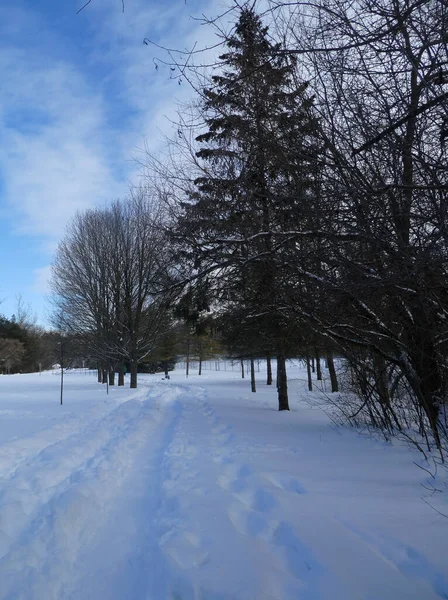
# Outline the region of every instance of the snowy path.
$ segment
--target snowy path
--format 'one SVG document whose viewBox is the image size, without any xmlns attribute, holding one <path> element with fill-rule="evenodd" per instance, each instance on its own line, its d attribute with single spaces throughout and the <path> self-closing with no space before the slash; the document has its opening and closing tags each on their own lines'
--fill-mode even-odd
<svg viewBox="0 0 448 600">
<path fill-rule="evenodd" d="M 74 409 L 63 420 L 51 421 L 54 409 L 42 404 L 47 427 L 32 419 L 23 436 L 0 443 L 0 600 L 398 600 L 436 600 L 448 597 L 448 567 L 445 555 L 448 522 L 435 514 L 420 500 L 422 472 L 411 463 L 415 457 L 408 449 L 391 447 L 333 427 L 323 413 L 300 402 L 302 383 L 291 384 L 294 411 L 288 414 L 275 412 L 275 391 L 260 383 L 258 394 L 251 394 L 236 373 L 219 373 L 186 379 L 177 373 L 170 383 L 147 377 L 136 397 L 128 390 L 115 390 L 110 399 L 75 405 L 75 398 L 89 390 L 102 390 L 89 380 L 72 379 Z M 15 417 L 34 410 L 2 396 L 5 377 L 0 382 L 0 402 L 20 433 Z"/>
</svg>

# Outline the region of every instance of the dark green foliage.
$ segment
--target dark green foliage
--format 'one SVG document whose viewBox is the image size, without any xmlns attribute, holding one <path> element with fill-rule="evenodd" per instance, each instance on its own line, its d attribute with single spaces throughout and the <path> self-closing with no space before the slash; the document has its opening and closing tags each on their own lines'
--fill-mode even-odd
<svg viewBox="0 0 448 600">
<path fill-rule="evenodd" d="M 318 123 L 311 113 L 312 101 L 307 96 L 305 83 L 297 86 L 294 80 L 294 63 L 279 51 L 280 47 L 270 41 L 259 17 L 251 9 L 243 9 L 232 36 L 227 40 L 228 52 L 222 56 L 223 73 L 212 77 L 211 85 L 204 91 L 205 131 L 196 138 L 200 146 L 196 156 L 205 163 L 206 175 L 197 178 L 181 223 L 181 229 L 192 243 L 197 267 L 208 267 L 213 261 L 222 263 L 227 260 L 233 263 L 252 260 L 261 253 L 272 252 L 273 236 L 301 220 L 308 211 L 315 180 L 315 162 L 317 146 L 315 138 Z M 259 236 L 257 240 L 249 239 L 255 235 Z"/>
<path fill-rule="evenodd" d="M 17 323 L 14 318 L 10 319 L 0 316 L 0 340 L 15 340 L 23 345 L 23 353 L 21 350 L 18 355 L 18 360 L 14 360 L 12 366 L 7 370 L 12 373 L 21 372 L 31 372 L 39 370 L 40 354 L 40 333 L 39 331 L 26 328 Z M 1 356 L 0 360 L 7 361 L 8 351 L 5 350 L 5 356 Z"/>
<path fill-rule="evenodd" d="M 283 313 L 283 307 L 291 288 L 288 270 L 290 255 L 297 261 L 298 243 L 295 234 L 285 234 L 296 228 L 310 227 L 316 201 L 318 145 L 317 141 L 318 121 L 313 117 L 312 100 L 307 94 L 307 83 L 296 83 L 295 63 L 270 38 L 258 15 L 251 9 L 243 7 L 232 35 L 226 40 L 227 52 L 221 56 L 222 72 L 212 77 L 209 87 L 204 90 L 205 131 L 196 138 L 199 148 L 196 155 L 204 168 L 204 174 L 196 179 L 177 231 L 178 236 L 188 243 L 187 255 L 194 258 L 194 268 L 213 272 L 213 295 L 225 312 L 222 322 L 240 324 L 235 327 L 227 326 L 225 334 L 234 354 L 243 355 L 287 354 L 291 329 L 289 319 Z"/>
</svg>

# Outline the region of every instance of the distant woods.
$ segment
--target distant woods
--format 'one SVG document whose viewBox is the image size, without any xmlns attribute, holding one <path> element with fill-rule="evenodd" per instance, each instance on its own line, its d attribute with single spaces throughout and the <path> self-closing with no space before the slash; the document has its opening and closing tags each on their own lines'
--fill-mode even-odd
<svg viewBox="0 0 448 600">
<path fill-rule="evenodd" d="M 23 303 L 19 301 L 18 311 L 10 319 L 0 316 L 0 374 L 4 375 L 25 372 L 34 372 L 44 369 L 49 369 L 57 360 L 57 342 L 58 334 L 47 332 L 36 324 L 23 307 Z"/>
<path fill-rule="evenodd" d="M 180 112 L 174 140 L 167 140 L 166 158 L 147 156 L 145 187 L 134 197 L 76 216 L 56 254 L 53 278 L 61 329 L 81 335 L 101 369 L 116 372 L 128 365 L 134 378 L 138 365 L 150 357 L 166 361 L 211 347 L 237 360 L 276 360 L 277 379 L 267 372 L 267 384 L 277 385 L 279 410 L 289 410 L 287 360 L 299 356 L 308 366 L 311 388 L 313 365 L 319 380 L 324 366 L 328 367 L 332 403 L 348 422 L 376 427 L 389 436 L 401 431 L 424 450 L 446 451 L 448 371 L 447 225 L 448 51 L 448 10 L 444 1 L 396 2 L 389 0 L 360 0 L 354 3 L 327 0 L 310 4 L 272 2 L 262 19 L 252 4 L 234 9 L 235 24 L 228 33 L 213 21 L 222 40 L 222 54 L 212 68 L 193 67 L 190 58 L 170 65 L 193 84 L 197 98 Z"/>
</svg>

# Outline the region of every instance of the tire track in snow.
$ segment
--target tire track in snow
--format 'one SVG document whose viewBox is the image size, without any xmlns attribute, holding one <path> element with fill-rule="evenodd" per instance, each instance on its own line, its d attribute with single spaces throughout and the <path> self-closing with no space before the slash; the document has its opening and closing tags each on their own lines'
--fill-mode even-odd
<svg viewBox="0 0 448 600">
<path fill-rule="evenodd" d="M 136 401 L 130 401 L 121 405 L 105 417 L 89 425 L 84 432 L 77 432 L 58 442 L 48 446 L 24 465 L 18 468 L 10 478 L 1 481 L 3 490 L 0 496 L 0 557 L 4 556 L 12 542 L 34 517 L 35 512 L 42 505 L 49 502 L 53 496 L 58 496 L 66 489 L 74 484 L 85 469 L 93 469 L 98 466 L 98 476 L 101 477 L 101 470 L 108 467 L 103 451 L 125 431 L 129 430 L 137 421 L 141 412 L 141 405 Z"/>
<path fill-rule="evenodd" d="M 104 598 L 108 600 L 148 600 L 160 598 L 169 599 L 169 584 L 173 577 L 171 568 L 160 546 L 159 541 L 164 531 L 160 521 L 160 513 L 164 514 L 165 497 L 163 483 L 169 477 L 165 462 L 168 449 L 175 435 L 177 424 L 182 414 L 182 404 L 179 399 L 183 391 L 182 387 L 166 384 L 154 396 L 158 418 L 149 423 L 145 431 L 145 443 L 136 455 L 129 475 L 119 494 L 119 499 L 108 513 L 107 520 L 95 535 L 95 539 L 80 552 L 75 567 L 75 572 L 80 572 L 66 598 L 72 600 L 96 600 Z M 104 560 L 98 561 L 97 556 L 105 556 Z"/>
<path fill-rule="evenodd" d="M 41 452 L 67 439 L 73 435 L 78 435 L 80 431 L 102 421 L 109 413 L 114 411 L 120 404 L 114 404 L 112 400 L 96 403 L 81 414 L 68 413 L 65 417 L 66 421 L 43 429 L 28 437 L 8 442 L 0 446 L 0 486 L 4 486 L 4 480 L 14 475 L 15 471 L 32 460 Z M 115 400 L 121 403 L 140 398 L 148 392 L 144 385 L 131 396 L 122 401 Z M 125 391 L 129 394 L 129 390 Z"/>
<path fill-rule="evenodd" d="M 91 544 L 99 525 L 105 520 L 118 491 L 129 475 L 136 455 L 144 448 L 148 441 L 148 435 L 155 430 L 162 419 L 163 413 L 154 409 L 150 394 L 146 402 L 132 400 L 124 403 L 88 431 L 86 441 L 79 435 L 78 444 L 87 441 L 88 450 L 81 459 L 80 454 L 72 460 L 66 456 L 73 448 L 71 438 L 51 447 L 51 461 L 45 452 L 24 469 L 19 469 L 11 481 L 17 491 L 11 490 L 10 494 L 18 493 L 18 501 L 9 503 L 9 518 L 15 520 L 9 538 L 10 545 L 0 561 L 1 599 L 32 600 L 69 598 L 70 578 L 76 579 L 73 568 L 80 549 Z M 32 483 L 28 484 L 34 466 L 38 472 Z M 91 436 L 97 436 L 101 443 L 93 443 Z M 8 506 L 1 505 L 0 512 L 1 517 Z M 46 486 L 35 485 L 41 479 L 46 482 Z M 7 490 L 2 498 L 12 500 Z M 62 457 L 58 465 L 56 450 Z M 57 483 L 50 485 L 55 476 Z"/>
</svg>

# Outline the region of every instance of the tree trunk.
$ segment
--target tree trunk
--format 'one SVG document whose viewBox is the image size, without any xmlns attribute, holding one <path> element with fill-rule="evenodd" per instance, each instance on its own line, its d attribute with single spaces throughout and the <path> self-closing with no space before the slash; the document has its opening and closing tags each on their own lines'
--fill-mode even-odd
<svg viewBox="0 0 448 600">
<path fill-rule="evenodd" d="M 315 360 L 313 356 L 311 359 L 311 365 L 312 373 L 315 373 Z"/>
<path fill-rule="evenodd" d="M 100 367 L 98 365 L 97 369 L 98 373 L 97 372 L 97 377 L 98 383 L 102 383 L 102 371 Z"/>
<path fill-rule="evenodd" d="M 186 377 L 190 376 L 189 375 L 190 359 L 190 338 L 188 334 L 187 341 L 187 347 L 186 366 Z"/>
<path fill-rule="evenodd" d="M 241 367 L 241 372 L 243 380 L 245 378 L 244 367 L 244 362 L 242 358 L 240 361 Z"/>
<path fill-rule="evenodd" d="M 112 368 L 110 368 L 108 373 L 109 379 L 109 386 L 114 386 L 115 384 L 115 370 Z"/>
<path fill-rule="evenodd" d="M 339 390 L 338 382 L 335 368 L 333 356 L 331 352 L 328 352 L 326 356 L 330 378 L 331 384 L 331 391 L 334 392 L 338 392 Z"/>
<path fill-rule="evenodd" d="M 286 359 L 281 353 L 277 357 L 277 381 L 278 397 L 279 411 L 287 410 L 289 411 L 288 391 L 287 386 Z"/>
<path fill-rule="evenodd" d="M 202 357 L 200 354 L 199 359 L 199 368 L 198 375 L 202 375 Z"/>
<path fill-rule="evenodd" d="M 122 363 L 120 363 L 118 367 L 118 386 L 124 386 L 124 364 Z"/>
<path fill-rule="evenodd" d="M 250 363 L 251 383 L 251 390 L 254 394 L 256 391 L 255 372 L 255 365 L 254 360 L 251 356 Z"/>
<path fill-rule="evenodd" d="M 313 390 L 312 379 L 311 362 L 309 357 L 307 355 L 306 360 L 307 373 L 308 385 L 308 390 L 311 391 Z"/>
<path fill-rule="evenodd" d="M 321 361 L 320 354 L 318 348 L 316 348 L 315 351 L 316 362 L 317 380 L 321 381 L 322 379 Z"/>
<path fill-rule="evenodd" d="M 107 383 L 108 379 L 108 374 L 107 369 L 102 369 L 102 382 L 103 384 Z"/>
<path fill-rule="evenodd" d="M 138 362 L 136 361 L 131 361 L 130 366 L 130 388 L 137 388 L 137 380 Z"/>
<path fill-rule="evenodd" d="M 272 375 L 271 355 L 267 354 L 266 358 L 267 362 L 267 385 L 272 385 L 272 380 L 273 382 Z"/>
</svg>

